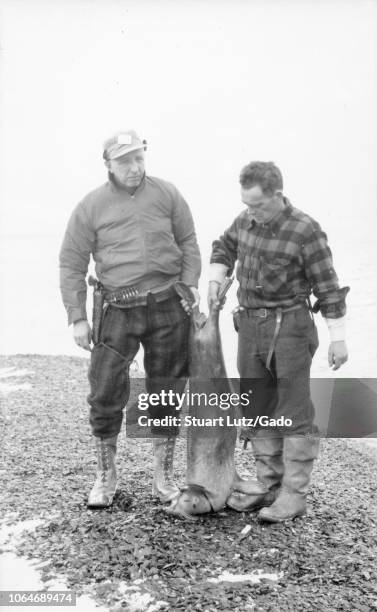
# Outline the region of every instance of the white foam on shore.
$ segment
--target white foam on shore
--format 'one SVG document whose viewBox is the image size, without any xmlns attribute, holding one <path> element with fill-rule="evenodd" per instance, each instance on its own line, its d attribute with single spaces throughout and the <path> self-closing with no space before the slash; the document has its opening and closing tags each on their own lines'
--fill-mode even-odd
<svg viewBox="0 0 377 612">
<path fill-rule="evenodd" d="M 263 580 L 275 582 L 279 581 L 283 576 L 283 572 L 275 573 L 265 573 L 262 569 L 257 569 L 247 574 L 232 574 L 227 571 L 222 572 L 217 578 L 210 578 L 206 581 L 217 584 L 221 582 L 230 582 L 235 583 L 246 582 L 250 582 L 253 584 L 259 584 Z"/>
<path fill-rule="evenodd" d="M 26 391 L 31 389 L 30 383 L 25 383 L 3 382 L 4 379 L 16 377 L 21 377 L 34 374 L 31 370 L 23 369 L 16 369 L 16 367 L 6 367 L 4 368 L 0 368 L 0 395 L 6 396 L 13 392 L 22 391 Z"/>
<path fill-rule="evenodd" d="M 352 444 L 358 445 L 358 447 L 362 449 L 363 448 L 367 447 L 372 448 L 377 452 L 377 435 L 376 433 L 372 436 L 374 437 L 354 438 L 348 438 L 349 442 L 350 440 Z"/>
<path fill-rule="evenodd" d="M 0 527 L 0 544 L 2 548 L 2 552 L 0 556 L 0 590 L 7 591 L 38 591 L 42 590 L 51 592 L 56 591 L 65 591 L 69 590 L 66 584 L 63 580 L 54 579 L 47 582 L 42 582 L 40 576 L 38 569 L 43 563 L 39 561 L 33 562 L 25 558 L 15 555 L 15 549 L 22 536 L 25 531 L 33 531 L 44 522 L 39 519 L 35 520 L 22 521 L 12 525 L 8 525 L 3 523 Z M 101 606 L 97 606 L 95 601 L 87 595 L 77 597 L 75 607 L 69 606 L 59 606 L 59 610 L 82 612 L 108 612 L 107 608 Z M 33 606 L 33 611 L 56 612 L 56 606 Z M 11 609 L 17 612 L 25 612 L 25 606 L 13 606 L 12 604 Z"/>
<path fill-rule="evenodd" d="M 31 389 L 31 387 L 30 383 L 24 383 L 16 384 L 6 383 L 0 382 L 0 395 L 7 396 L 12 393 L 19 391 L 27 391 Z"/>
<path fill-rule="evenodd" d="M 8 367 L 0 368 L 0 379 L 2 379 L 12 377 L 17 377 L 30 375 L 34 374 L 34 372 L 30 370 L 24 369 L 17 369 L 13 366 L 14 367 Z"/>
<path fill-rule="evenodd" d="M 6 524 L 18 519 L 14 513 L 0 522 L 0 545 L 1 549 L 0 560 L 0 590 L 7 591 L 47 591 L 51 593 L 55 591 L 65 591 L 69 590 L 64 580 L 60 579 L 53 579 L 41 582 L 40 569 L 50 561 L 31 561 L 15 554 L 16 547 L 22 538 L 22 534 L 26 531 L 32 531 L 45 522 L 40 519 L 22 521 L 15 524 Z M 166 609 L 166 602 L 156 600 L 150 593 L 143 591 L 143 584 L 145 580 L 137 579 L 129 583 L 123 582 L 112 585 L 111 581 L 101 583 L 104 585 L 108 584 L 109 590 L 127 602 L 127 612 L 158 612 L 162 608 Z M 107 612 L 110 608 L 98 605 L 87 593 L 76 597 L 76 606 L 59 606 L 59 610 L 82 612 Z M 56 606 L 33 606 L 33 611 L 56 612 Z M 24 612 L 25 606 L 12 606 L 12 610 L 19 612 Z"/>
</svg>

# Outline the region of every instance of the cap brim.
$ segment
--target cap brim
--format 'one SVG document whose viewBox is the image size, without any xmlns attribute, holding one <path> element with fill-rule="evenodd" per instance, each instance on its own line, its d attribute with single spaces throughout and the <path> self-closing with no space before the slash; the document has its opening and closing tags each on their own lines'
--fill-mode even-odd
<svg viewBox="0 0 377 612">
<path fill-rule="evenodd" d="M 116 159 L 136 150 L 143 149 L 145 149 L 145 145 L 141 144 L 142 145 L 138 145 L 134 144 L 136 145 L 125 145 L 114 152 L 107 155 L 107 159 L 110 160 Z"/>
</svg>

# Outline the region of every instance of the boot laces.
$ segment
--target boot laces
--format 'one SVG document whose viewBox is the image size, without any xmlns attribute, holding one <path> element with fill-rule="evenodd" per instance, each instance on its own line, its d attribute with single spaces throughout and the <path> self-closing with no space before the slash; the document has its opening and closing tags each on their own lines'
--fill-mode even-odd
<svg viewBox="0 0 377 612">
<path fill-rule="evenodd" d="M 109 473 L 108 471 L 102 471 L 100 474 L 100 479 L 102 484 L 106 484 L 108 479 Z"/>
<path fill-rule="evenodd" d="M 103 474 L 109 470 L 110 466 L 110 461 L 109 456 L 108 447 L 101 439 L 100 448 L 100 454 L 101 466 L 103 470 Z"/>
<path fill-rule="evenodd" d="M 167 438 L 166 443 L 164 461 L 164 476 L 167 483 L 173 483 L 173 462 L 175 442 L 175 438 Z"/>
<path fill-rule="evenodd" d="M 99 448 L 99 452 L 100 468 L 101 468 L 99 476 L 102 484 L 106 485 L 109 480 L 110 480 L 111 474 L 110 472 L 111 464 L 110 450 L 108 445 L 106 444 L 104 440 L 100 440 Z"/>
</svg>

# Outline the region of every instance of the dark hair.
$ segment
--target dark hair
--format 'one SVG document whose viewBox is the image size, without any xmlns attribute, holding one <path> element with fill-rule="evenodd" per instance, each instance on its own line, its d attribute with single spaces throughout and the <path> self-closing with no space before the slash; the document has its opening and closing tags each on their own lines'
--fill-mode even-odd
<svg viewBox="0 0 377 612">
<path fill-rule="evenodd" d="M 277 166 L 272 162 L 266 162 L 254 161 L 246 165 L 241 171 L 239 180 L 242 187 L 244 188 L 248 188 L 259 185 L 263 192 L 271 196 L 276 190 L 283 190 L 283 180 L 281 172 Z"/>
</svg>

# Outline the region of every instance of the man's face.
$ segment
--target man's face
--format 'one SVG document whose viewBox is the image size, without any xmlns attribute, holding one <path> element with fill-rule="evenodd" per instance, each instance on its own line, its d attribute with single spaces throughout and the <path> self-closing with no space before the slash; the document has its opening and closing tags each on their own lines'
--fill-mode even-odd
<svg viewBox="0 0 377 612">
<path fill-rule="evenodd" d="M 241 187 L 241 194 L 242 202 L 248 206 L 250 217 L 255 220 L 256 223 L 261 224 L 266 223 L 274 217 L 283 207 L 282 193 L 280 191 L 276 191 L 273 195 L 265 194 L 259 185 L 257 185 L 247 188 Z"/>
<path fill-rule="evenodd" d="M 115 159 L 107 161 L 106 164 L 109 170 L 114 176 L 117 182 L 129 189 L 136 189 L 140 184 L 143 178 L 145 170 L 145 164 L 144 149 L 138 149 Z"/>
</svg>

